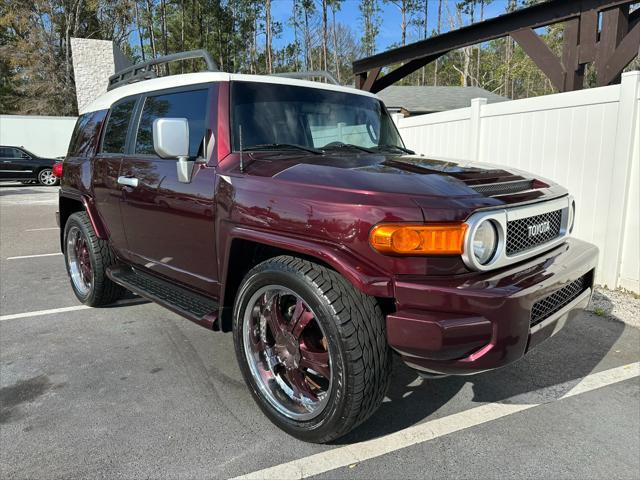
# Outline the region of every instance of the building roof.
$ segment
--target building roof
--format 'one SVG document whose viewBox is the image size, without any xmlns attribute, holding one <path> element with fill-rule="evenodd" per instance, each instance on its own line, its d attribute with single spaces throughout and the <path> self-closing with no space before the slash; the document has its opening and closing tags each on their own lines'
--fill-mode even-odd
<svg viewBox="0 0 640 480">
<path fill-rule="evenodd" d="M 161 77 L 124 85 L 114 88 L 97 98 L 85 108 L 83 112 L 90 112 L 110 108 L 112 104 L 121 99 L 132 95 L 171 88 L 213 82 L 224 82 L 233 81 L 256 82 L 297 86 L 350 93 L 378 98 L 375 94 L 352 87 L 334 85 L 326 83 L 295 79 L 278 76 L 235 74 L 220 72 L 199 72 L 197 73 L 181 74 Z"/>
<path fill-rule="evenodd" d="M 473 98 L 486 98 L 489 103 L 502 102 L 510 99 L 493 93 L 479 87 L 437 86 L 390 86 L 380 91 L 378 95 L 389 109 L 403 109 L 412 114 L 421 113 L 436 112 L 460 108 L 469 107 Z"/>
</svg>

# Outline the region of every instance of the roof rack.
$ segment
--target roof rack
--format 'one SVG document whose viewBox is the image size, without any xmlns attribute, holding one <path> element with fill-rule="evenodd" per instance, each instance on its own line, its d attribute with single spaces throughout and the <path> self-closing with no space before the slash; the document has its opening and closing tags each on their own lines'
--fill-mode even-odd
<svg viewBox="0 0 640 480">
<path fill-rule="evenodd" d="M 156 78 L 157 74 L 152 67 L 158 65 L 176 61 L 198 58 L 202 58 L 206 63 L 208 71 L 219 71 L 218 66 L 207 51 L 201 49 L 177 53 L 160 57 L 128 67 L 115 73 L 115 74 L 109 77 L 109 82 L 107 88 L 108 91 L 123 85 L 145 80 Z"/>
<path fill-rule="evenodd" d="M 332 74 L 326 71 L 303 71 L 301 72 L 292 72 L 278 73 L 270 74 L 270 76 L 274 76 L 291 78 L 298 79 L 307 79 L 317 77 L 323 78 L 329 82 L 335 85 L 341 85 L 335 78 Z"/>
</svg>

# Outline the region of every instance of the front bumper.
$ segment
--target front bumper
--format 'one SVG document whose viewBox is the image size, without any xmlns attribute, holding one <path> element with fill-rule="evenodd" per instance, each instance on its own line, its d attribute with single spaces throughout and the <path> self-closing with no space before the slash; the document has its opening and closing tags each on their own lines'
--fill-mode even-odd
<svg viewBox="0 0 640 480">
<path fill-rule="evenodd" d="M 598 251 L 595 246 L 570 237 L 565 243 L 542 255 L 521 264 L 497 271 L 446 279 L 405 277 L 395 278 L 394 286 L 397 311 L 387 316 L 387 332 L 389 344 L 401 355 L 405 363 L 419 370 L 436 374 L 471 374 L 504 366 L 522 357 L 532 348 L 559 331 L 568 319 L 580 312 L 588 303 L 591 295 Z M 558 297 L 562 289 L 582 279 L 586 280 L 584 286 L 560 309 L 551 309 L 550 314 L 532 326 L 532 307 L 540 300 Z"/>
</svg>

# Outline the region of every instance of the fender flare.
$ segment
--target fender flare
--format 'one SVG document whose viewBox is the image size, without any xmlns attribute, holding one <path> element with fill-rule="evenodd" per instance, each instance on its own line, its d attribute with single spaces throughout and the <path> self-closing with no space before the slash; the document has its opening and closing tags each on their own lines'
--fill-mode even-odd
<svg viewBox="0 0 640 480">
<path fill-rule="evenodd" d="M 344 277 L 357 289 L 367 295 L 383 297 L 393 297 L 393 289 L 391 277 L 368 263 L 360 259 L 347 250 L 321 241 L 315 241 L 278 233 L 254 230 L 243 227 L 232 227 L 228 233 L 228 242 L 223 251 L 225 255 L 221 271 L 221 279 L 227 278 L 231 252 L 231 245 L 233 240 L 240 239 L 274 247 L 316 259 L 328 265 Z M 221 298 L 224 298 L 224 292 L 221 292 Z M 226 287 L 226 280 L 223 285 Z"/>
<path fill-rule="evenodd" d="M 81 203 L 89 218 L 91 224 L 97 237 L 104 240 L 108 240 L 109 236 L 109 233 L 107 228 L 96 209 L 95 203 L 91 197 L 87 195 L 61 191 L 59 195 L 60 199 L 65 198 Z M 62 219 L 63 214 L 61 206 L 60 209 L 59 215 Z M 61 229 L 64 229 L 64 225 L 60 225 Z"/>
</svg>

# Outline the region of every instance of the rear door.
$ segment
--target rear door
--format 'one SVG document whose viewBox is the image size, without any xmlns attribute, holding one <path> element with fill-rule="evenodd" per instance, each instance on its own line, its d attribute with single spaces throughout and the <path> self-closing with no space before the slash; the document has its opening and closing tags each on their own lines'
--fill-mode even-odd
<svg viewBox="0 0 640 480">
<path fill-rule="evenodd" d="M 123 197 L 122 187 L 118 182 L 123 159 L 132 128 L 131 124 L 138 97 L 129 97 L 118 102 L 111 107 L 103 133 L 101 145 L 99 152 L 93 160 L 92 177 L 93 193 L 97 211 L 109 231 L 109 238 L 112 245 L 119 254 L 126 248 L 126 242 L 121 213 L 121 204 Z"/>
<path fill-rule="evenodd" d="M 10 147 L 0 147 L 0 165 L 2 177 L 0 178 L 9 179 L 29 179 L 34 178 L 35 174 L 34 170 L 35 166 L 34 166 L 30 156 L 18 148 Z"/>
<path fill-rule="evenodd" d="M 215 169 L 208 164 L 205 151 L 205 138 L 212 129 L 212 104 L 217 96 L 217 85 L 201 85 L 192 87 L 150 93 L 141 99 L 137 122 L 138 126 L 130 147 L 130 152 L 123 161 L 121 175 L 135 179 L 137 186 L 124 188 L 122 214 L 127 240 L 129 261 L 157 273 L 209 294 L 215 294 L 217 287 L 217 269 L 214 227 L 214 209 Z M 158 118 L 186 118 L 189 124 L 190 158 L 197 161 L 191 183 L 178 182 L 176 159 L 161 159 L 154 150 L 152 129 L 153 121 Z"/>
</svg>

